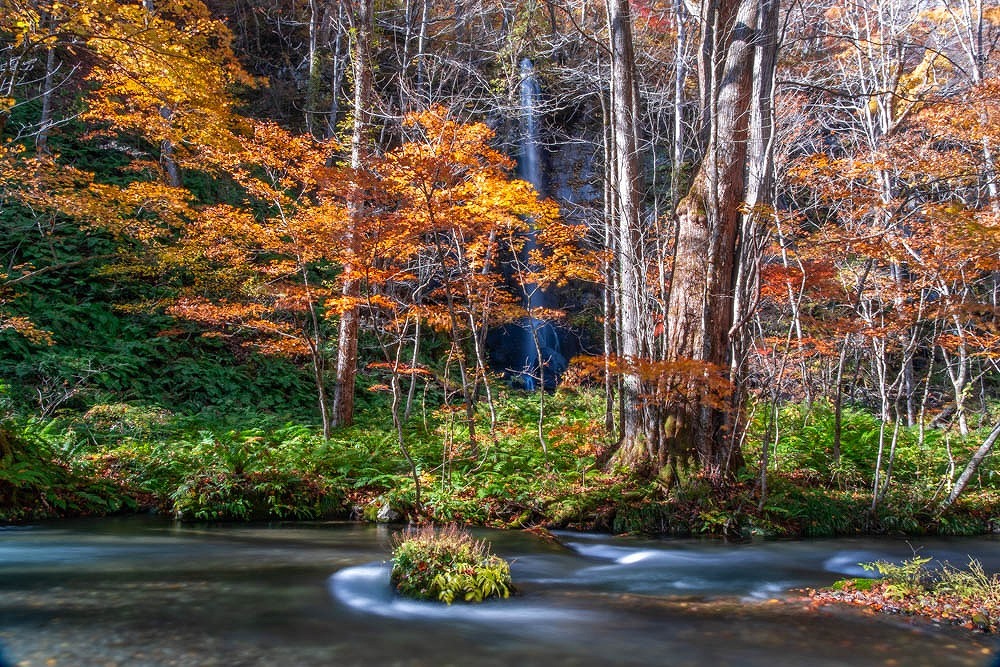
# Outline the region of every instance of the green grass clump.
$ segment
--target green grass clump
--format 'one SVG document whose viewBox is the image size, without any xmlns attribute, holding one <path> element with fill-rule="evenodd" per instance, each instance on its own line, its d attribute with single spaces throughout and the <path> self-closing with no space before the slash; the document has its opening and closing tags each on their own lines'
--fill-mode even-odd
<svg viewBox="0 0 1000 667">
<path fill-rule="evenodd" d="M 393 554 L 391 581 L 397 591 L 405 596 L 422 600 L 438 600 L 450 604 L 457 599 L 469 602 L 480 602 L 491 597 L 508 598 L 513 589 L 509 565 L 504 559 L 492 554 L 486 542 L 474 538 L 453 526 L 441 529 L 430 528 L 399 534 Z"/>
<path fill-rule="evenodd" d="M 870 572 L 876 573 L 880 576 L 885 596 L 902 598 L 924 592 L 928 589 L 928 585 L 932 580 L 932 574 L 926 567 L 932 558 L 914 555 L 911 559 L 905 560 L 899 564 L 886 561 L 878 561 L 860 564 L 863 569 Z"/>
</svg>

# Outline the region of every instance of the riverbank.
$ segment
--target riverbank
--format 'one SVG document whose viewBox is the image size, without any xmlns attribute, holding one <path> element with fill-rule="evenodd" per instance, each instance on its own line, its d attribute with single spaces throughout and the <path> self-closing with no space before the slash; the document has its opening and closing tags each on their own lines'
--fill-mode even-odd
<svg viewBox="0 0 1000 667">
<path fill-rule="evenodd" d="M 986 535 L 1000 530 L 1000 491 L 993 484 L 995 464 L 987 458 L 978 477 L 946 512 L 939 509 L 960 447 L 956 439 L 946 449 L 932 446 L 940 433 L 899 431 L 889 483 L 882 474 L 878 501 L 873 512 L 871 473 L 878 459 L 877 420 L 862 413 L 846 412 L 839 460 L 828 451 L 826 438 L 833 415 L 820 405 L 784 412 L 782 441 L 770 450 L 764 498 L 759 470 L 747 469 L 725 482 L 691 474 L 670 489 L 601 465 L 608 451 L 599 417 L 603 404 L 597 394 L 564 391 L 546 397 L 543 428 L 538 430 L 539 396 L 512 392 L 498 394 L 494 422 L 484 413 L 475 447 L 449 412 L 429 409 L 413 416 L 401 436 L 384 414 L 335 432 L 325 441 L 314 425 L 258 414 L 173 414 L 160 408 L 127 404 L 106 405 L 48 420 L 10 419 L 2 424 L 3 446 L 0 456 L 0 522 L 13 523 L 77 516 L 154 513 L 189 521 L 236 521 L 346 519 L 371 522 L 435 522 L 513 529 L 538 526 L 554 529 L 673 536 L 706 535 L 730 539 L 878 535 Z M 753 430 L 744 451 L 748 462 L 761 457 L 753 448 L 760 435 Z M 969 449 L 978 436 L 972 435 L 963 446 Z"/>
<path fill-rule="evenodd" d="M 852 578 L 839 580 L 829 587 L 805 591 L 813 606 L 838 605 L 851 605 L 883 614 L 899 614 L 919 618 L 936 625 L 959 626 L 969 631 L 986 634 L 995 634 L 1000 628 L 1000 574 L 987 572 L 980 561 L 970 556 L 967 564 L 963 566 L 915 554 L 910 558 L 898 562 L 878 561 L 863 564 L 863 568 L 880 578 Z"/>
<path fill-rule="evenodd" d="M 382 484 L 353 487 L 314 473 L 257 472 L 207 472 L 158 494 L 123 478 L 127 463 L 105 457 L 91 476 L 70 477 L 59 484 L 19 494 L 15 506 L 0 507 L 0 523 L 11 524 L 89 516 L 160 515 L 186 521 L 354 520 L 363 523 L 436 523 L 511 529 L 538 527 L 553 530 L 678 537 L 703 536 L 738 541 L 759 537 L 771 539 L 852 536 L 978 536 L 998 533 L 1000 500 L 994 491 L 972 492 L 941 515 L 910 497 L 888 497 L 877 513 L 871 513 L 869 497 L 859 492 L 810 487 L 791 479 L 771 478 L 782 487 L 762 509 L 758 505 L 753 485 L 732 486 L 725 495 L 713 495 L 701 489 L 680 490 L 663 499 L 657 490 L 632 480 L 609 477 L 589 480 L 587 487 L 566 483 L 544 472 L 529 488 L 476 488 L 476 481 L 445 492 L 427 489 L 419 509 L 414 503 L 413 483 L 401 475 Z"/>
</svg>

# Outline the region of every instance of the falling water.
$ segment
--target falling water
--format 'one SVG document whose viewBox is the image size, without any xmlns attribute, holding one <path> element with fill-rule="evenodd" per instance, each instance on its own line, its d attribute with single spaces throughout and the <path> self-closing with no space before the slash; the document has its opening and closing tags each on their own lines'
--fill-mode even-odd
<svg viewBox="0 0 1000 667">
<path fill-rule="evenodd" d="M 551 323 L 531 317 L 520 323 L 519 349 L 517 358 L 519 377 L 526 390 L 536 389 L 540 378 L 544 379 L 544 384 L 551 388 L 555 386 L 557 377 L 566 369 L 566 361 L 560 349 L 558 334 Z M 539 194 L 544 193 L 539 132 L 541 89 L 532 61 L 524 57 L 520 63 L 521 143 L 519 166 L 519 175 L 521 179 L 531 183 Z M 525 306 L 530 310 L 547 306 L 546 296 L 543 290 L 532 284 L 525 287 Z M 534 234 L 529 234 L 523 251 L 525 260 L 535 245 Z"/>
<path fill-rule="evenodd" d="M 520 61 L 520 91 L 522 135 L 521 142 L 521 158 L 519 164 L 519 175 L 521 179 L 531 183 L 538 192 L 542 194 L 544 187 L 542 180 L 538 120 L 541 93 L 540 85 L 531 60 L 526 58 Z"/>
</svg>

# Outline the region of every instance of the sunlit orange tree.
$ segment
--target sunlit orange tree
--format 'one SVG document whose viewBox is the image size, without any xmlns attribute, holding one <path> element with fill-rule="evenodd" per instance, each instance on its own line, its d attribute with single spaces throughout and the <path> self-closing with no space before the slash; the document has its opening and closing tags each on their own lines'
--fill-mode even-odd
<svg viewBox="0 0 1000 667">
<path fill-rule="evenodd" d="M 326 391 L 327 319 L 337 314 L 339 295 L 334 286 L 336 270 L 342 261 L 347 218 L 346 205 L 338 190 L 327 185 L 338 180 L 334 170 L 325 166 L 331 147 L 306 136 L 294 136 L 269 123 L 248 123 L 249 135 L 238 138 L 240 150 L 216 155 L 211 167 L 226 174 L 242 187 L 247 199 L 240 204 L 219 204 L 197 209 L 176 243 L 164 247 L 160 257 L 165 266 L 180 272 L 183 282 L 180 296 L 168 309 L 169 313 L 207 326 L 218 335 L 228 336 L 234 343 L 268 354 L 309 359 L 325 435 L 330 436 L 330 418 Z"/>
<path fill-rule="evenodd" d="M 526 317 L 527 292 L 586 271 L 578 242 L 581 230 L 563 223 L 553 202 L 541 199 L 529 183 L 511 178 L 512 161 L 489 145 L 494 133 L 483 123 L 460 123 L 439 106 L 427 111 L 409 115 L 404 124 L 408 141 L 386 155 L 377 170 L 389 196 L 393 198 L 392 214 L 415 235 L 406 294 L 420 320 L 447 336 L 451 344 L 446 363 L 457 368 L 457 391 L 464 406 L 469 439 L 475 451 L 476 438 L 475 421 L 477 395 L 482 387 L 492 408 L 485 345 L 487 328 Z M 533 249 L 525 250 L 529 238 L 533 238 Z M 401 290 L 401 282 L 392 289 Z"/>
<path fill-rule="evenodd" d="M 120 276 L 149 277 L 149 263 L 139 260 L 152 249 L 172 242 L 192 217 L 192 194 L 178 187 L 181 167 L 204 169 L 205 147 L 229 144 L 234 123 L 232 85 L 251 83 L 231 52 L 229 32 L 200 1 L 128 2 L 89 0 L 67 3 L 43 0 L 28 3 L 0 0 L 0 134 L 6 130 L 0 150 L 0 211 L 4 202 L 19 207 L 7 219 L 12 235 L 36 231 L 38 244 L 50 248 L 47 264 L 19 260 L 17 250 L 9 258 L 0 285 L 6 299 L 37 276 L 85 264 L 94 267 L 116 260 Z M 82 139 L 101 142 L 101 150 L 124 157 L 121 174 L 95 176 L 57 153 L 48 139 L 68 119 L 59 115 L 80 118 L 91 131 Z M 119 245 L 116 251 L 78 257 L 60 247 L 61 240 L 75 233 L 111 235 Z M 21 331 L 37 341 L 48 337 L 21 317 L 7 317 L 1 326 Z M 9 120 L 17 113 L 16 125 Z"/>
</svg>

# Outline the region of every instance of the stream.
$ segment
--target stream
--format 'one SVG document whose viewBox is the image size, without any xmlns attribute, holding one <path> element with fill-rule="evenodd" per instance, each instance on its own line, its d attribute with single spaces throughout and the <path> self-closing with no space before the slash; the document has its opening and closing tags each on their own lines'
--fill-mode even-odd
<svg viewBox="0 0 1000 667">
<path fill-rule="evenodd" d="M 809 609 L 794 589 L 827 585 L 838 578 L 863 574 L 858 562 L 910 557 L 914 547 L 936 559 L 964 565 L 972 554 L 990 571 L 1000 571 L 1000 541 L 990 538 L 965 539 L 760 541 L 737 545 L 695 540 L 654 540 L 559 532 L 560 546 L 521 532 L 475 531 L 511 562 L 518 597 L 474 606 L 446 606 L 400 599 L 390 591 L 388 563 L 395 527 L 332 523 L 202 526 L 136 517 L 0 527 L 0 663 L 26 667 L 113 665 L 427 666 L 538 665 L 547 667 L 604 665 L 743 666 L 989 665 L 1000 644 L 992 638 L 896 616 L 874 615 L 855 608 Z"/>
</svg>

